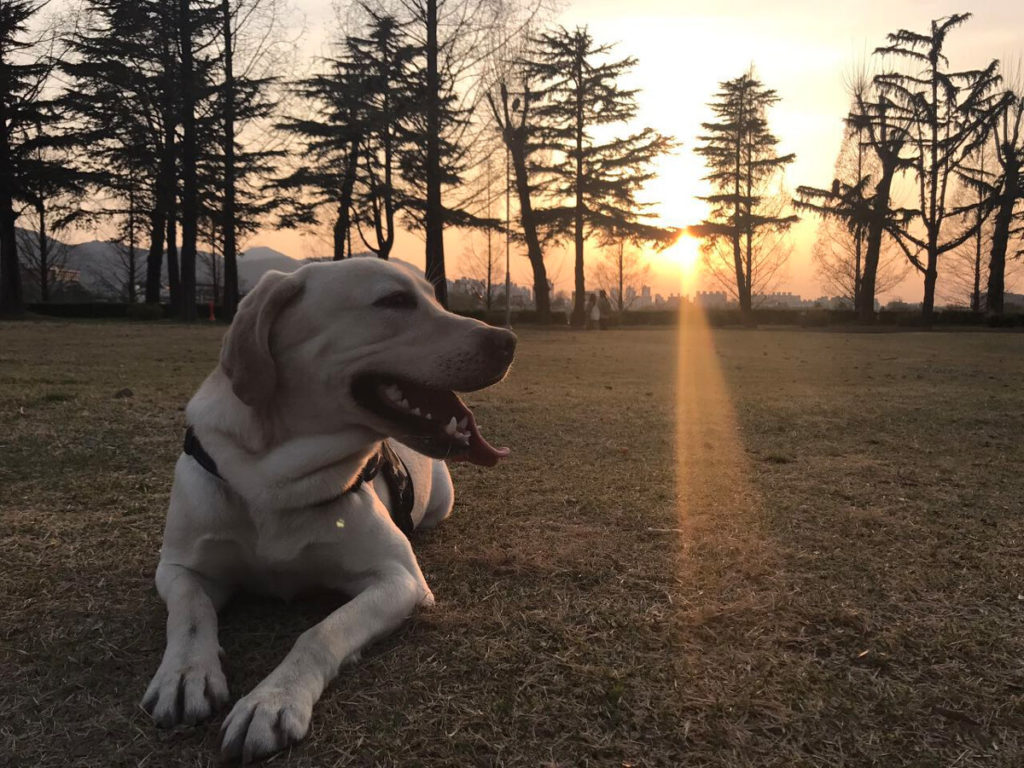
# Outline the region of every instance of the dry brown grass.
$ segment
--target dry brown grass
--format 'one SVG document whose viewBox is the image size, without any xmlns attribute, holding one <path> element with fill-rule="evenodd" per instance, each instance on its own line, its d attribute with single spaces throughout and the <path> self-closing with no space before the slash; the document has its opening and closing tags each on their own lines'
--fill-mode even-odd
<svg viewBox="0 0 1024 768">
<path fill-rule="evenodd" d="M 675 331 L 524 332 L 512 377 L 472 400 L 489 436 L 514 448 L 514 457 L 495 471 L 456 466 L 457 507 L 452 520 L 414 543 L 439 603 L 344 671 L 319 703 L 308 740 L 274 762 L 279 765 L 740 766 L 1019 766 L 1024 763 L 1024 518 L 1022 510 L 1024 335 L 978 333 L 877 335 L 788 331 L 705 331 L 691 327 L 679 355 Z M 165 325 L 26 323 L 0 326 L 0 764 L 201 766 L 215 763 L 217 724 L 167 733 L 156 730 L 136 704 L 162 654 L 164 612 L 151 584 L 173 465 L 180 444 L 183 404 L 214 362 L 220 331 Z M 286 605 L 244 598 L 226 609 L 221 631 L 233 696 L 246 692 L 281 658 L 297 634 L 331 608 L 325 598 Z"/>
</svg>

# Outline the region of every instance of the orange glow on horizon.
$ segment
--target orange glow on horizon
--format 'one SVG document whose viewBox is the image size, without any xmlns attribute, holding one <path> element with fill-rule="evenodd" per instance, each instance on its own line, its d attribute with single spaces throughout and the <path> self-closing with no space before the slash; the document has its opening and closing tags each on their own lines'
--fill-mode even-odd
<svg viewBox="0 0 1024 768">
<path fill-rule="evenodd" d="M 666 277 L 677 277 L 680 285 L 680 293 L 685 296 L 692 294 L 698 285 L 701 270 L 700 241 L 684 233 L 673 245 L 663 251 L 652 253 L 649 260 L 657 271 L 670 273 Z"/>
</svg>

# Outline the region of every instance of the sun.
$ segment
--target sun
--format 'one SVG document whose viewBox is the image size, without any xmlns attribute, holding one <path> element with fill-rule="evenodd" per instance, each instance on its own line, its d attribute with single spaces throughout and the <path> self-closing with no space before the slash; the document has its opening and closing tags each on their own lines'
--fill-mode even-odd
<svg viewBox="0 0 1024 768">
<path fill-rule="evenodd" d="M 663 263 L 672 267 L 678 269 L 684 293 L 691 292 L 697 280 L 700 264 L 700 241 L 684 233 L 675 243 L 657 256 Z"/>
</svg>

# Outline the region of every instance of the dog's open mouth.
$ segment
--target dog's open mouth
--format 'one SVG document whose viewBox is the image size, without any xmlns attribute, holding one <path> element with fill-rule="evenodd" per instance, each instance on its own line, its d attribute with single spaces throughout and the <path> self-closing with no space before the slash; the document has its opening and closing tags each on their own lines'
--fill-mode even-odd
<svg viewBox="0 0 1024 768">
<path fill-rule="evenodd" d="M 352 389 L 355 400 L 362 407 L 394 424 L 396 428 L 391 436 L 415 449 L 433 457 L 468 461 L 483 466 L 492 466 L 509 454 L 509 449 L 492 447 L 484 438 L 477 427 L 472 413 L 455 392 L 436 388 L 408 380 L 383 375 L 369 374 L 358 377 L 353 383 Z"/>
</svg>

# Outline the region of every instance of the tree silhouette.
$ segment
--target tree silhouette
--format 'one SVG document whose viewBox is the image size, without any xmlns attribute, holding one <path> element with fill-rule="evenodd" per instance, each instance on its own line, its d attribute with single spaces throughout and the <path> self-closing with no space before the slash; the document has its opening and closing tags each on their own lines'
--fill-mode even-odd
<svg viewBox="0 0 1024 768">
<path fill-rule="evenodd" d="M 896 114 L 909 122 L 908 143 L 913 148 L 912 165 L 917 183 L 917 206 L 900 209 L 901 223 L 893 231 L 912 264 L 924 275 L 923 316 L 929 322 L 933 316 L 939 256 L 963 244 L 975 231 L 978 223 L 963 211 L 953 212 L 948 207 L 949 195 L 958 170 L 964 166 L 972 152 L 986 139 L 988 129 L 999 108 L 997 61 L 980 70 L 950 71 L 943 51 L 949 33 L 969 20 L 972 15 L 966 13 L 933 20 L 928 35 L 902 29 L 887 36 L 889 45 L 876 49 L 876 53 L 906 60 L 914 69 L 910 72 L 887 71 L 875 76 L 875 84 L 881 94 L 891 99 Z"/>
<path fill-rule="evenodd" d="M 334 236 L 334 259 L 350 255 L 348 244 L 352 230 L 357 231 L 364 246 L 386 260 L 394 244 L 397 214 L 416 203 L 400 172 L 415 164 L 409 156 L 420 152 L 412 125 L 420 108 L 420 76 L 415 67 L 422 53 L 411 41 L 396 18 L 366 10 L 369 17 L 364 35 L 349 35 L 342 45 L 342 57 L 326 61 L 327 71 L 297 83 L 297 91 L 311 108 L 308 117 L 290 119 L 281 126 L 301 139 L 304 160 L 292 174 L 278 182 L 278 187 L 312 193 L 291 203 L 281 219 L 287 225 L 315 223 L 318 210 L 328 205 L 335 209 Z"/>
<path fill-rule="evenodd" d="M 991 125 L 991 140 L 980 146 L 957 173 L 974 195 L 978 233 L 975 237 L 975 286 L 972 299 L 975 311 L 980 310 L 980 281 L 983 241 L 980 231 L 981 224 L 989 214 L 994 214 L 989 243 L 988 273 L 985 309 L 991 315 L 1002 315 L 1007 261 L 1021 254 L 1024 250 L 1011 251 L 1011 240 L 1024 234 L 1024 213 L 1018 206 L 1024 195 L 1024 86 L 1018 84 L 1004 92 Z"/>
<path fill-rule="evenodd" d="M 652 203 L 641 203 L 636 196 L 645 183 L 655 177 L 653 161 L 674 148 L 674 141 L 649 128 L 623 137 L 600 140 L 604 127 L 629 122 L 637 116 L 636 91 L 621 88 L 618 81 L 637 64 L 633 57 L 608 61 L 613 45 L 598 45 L 585 27 L 570 31 L 562 27 L 534 37 L 525 71 L 530 80 L 537 83 L 540 96 L 536 108 L 540 129 L 541 147 L 553 152 L 552 163 L 537 168 L 545 176 L 544 193 L 554 204 L 537 213 L 541 222 L 549 226 L 555 234 L 573 237 L 575 264 L 575 301 L 571 323 L 579 328 L 585 321 L 585 299 L 584 246 L 589 235 L 607 235 L 666 246 L 678 238 L 678 231 L 647 224 Z"/>
<path fill-rule="evenodd" d="M 797 219 L 795 215 L 786 213 L 777 196 L 773 198 L 770 193 L 785 167 L 795 159 L 795 154 L 779 156 L 776 149 L 778 141 L 768 128 L 766 110 L 779 100 L 774 90 L 766 88 L 756 77 L 752 68 L 738 78 L 720 83 L 720 89 L 709 106 L 718 120 L 701 124 L 704 132 L 698 139 L 703 143 L 694 151 L 703 157 L 711 172 L 706 178 L 716 192 L 702 198 L 713 206 L 710 217 L 690 231 L 705 239 L 705 257 L 716 247 L 725 247 L 730 258 L 741 313 L 749 318 L 752 308 L 752 295 L 760 273 L 763 279 L 778 267 L 778 239 L 775 235 L 784 234 Z"/>
<path fill-rule="evenodd" d="M 534 187 L 529 179 L 533 152 L 538 148 L 537 128 L 531 121 L 531 111 L 535 96 L 531 93 L 528 83 L 524 81 L 521 95 L 513 97 L 511 104 L 509 91 L 506 82 L 498 83 L 498 95 L 488 92 L 487 97 L 494 121 L 497 125 L 511 161 L 519 210 L 520 225 L 527 248 L 527 256 L 532 266 L 535 302 L 538 320 L 543 323 L 550 322 L 550 298 L 547 271 L 544 263 L 539 231 L 532 198 Z"/>
<path fill-rule="evenodd" d="M 17 218 L 16 203 L 29 201 L 26 174 L 26 160 L 31 166 L 34 147 L 24 139 L 35 127 L 50 123 L 50 116 L 43 108 L 43 91 L 53 66 L 36 40 L 28 39 L 28 23 L 45 3 L 22 0 L 5 0 L 0 6 L 0 315 L 17 315 L 24 310 L 24 301 L 15 224 Z"/>
<path fill-rule="evenodd" d="M 219 78 L 212 106 L 212 125 L 203 130 L 216 156 L 208 164 L 215 181 L 206 196 L 216 207 L 211 228 L 211 248 L 215 247 L 216 234 L 220 234 L 223 263 L 223 310 L 228 319 L 233 317 L 239 300 L 237 261 L 238 240 L 241 235 L 253 232 L 273 206 L 263 193 L 263 185 L 257 183 L 269 176 L 282 152 L 269 146 L 265 136 L 260 142 L 253 134 L 252 127 L 267 120 L 277 107 L 269 92 L 278 80 L 272 72 L 274 44 L 280 44 L 280 9 L 278 0 L 220 0 L 217 10 L 218 33 L 220 49 L 219 66 L 213 71 Z"/>
<path fill-rule="evenodd" d="M 906 139 L 904 127 L 893 121 L 884 100 L 871 100 L 869 79 L 862 73 L 851 82 L 853 105 L 845 121 L 844 139 L 835 168 L 835 176 L 830 187 L 826 189 L 803 186 L 797 188 L 796 207 L 820 215 L 819 238 L 813 254 L 820 274 L 829 288 L 850 300 L 863 321 L 873 321 L 875 297 L 897 284 L 905 277 L 894 252 L 895 244 L 885 233 L 892 220 L 890 197 L 892 183 L 898 170 L 907 166 L 902 154 Z"/>
</svg>

